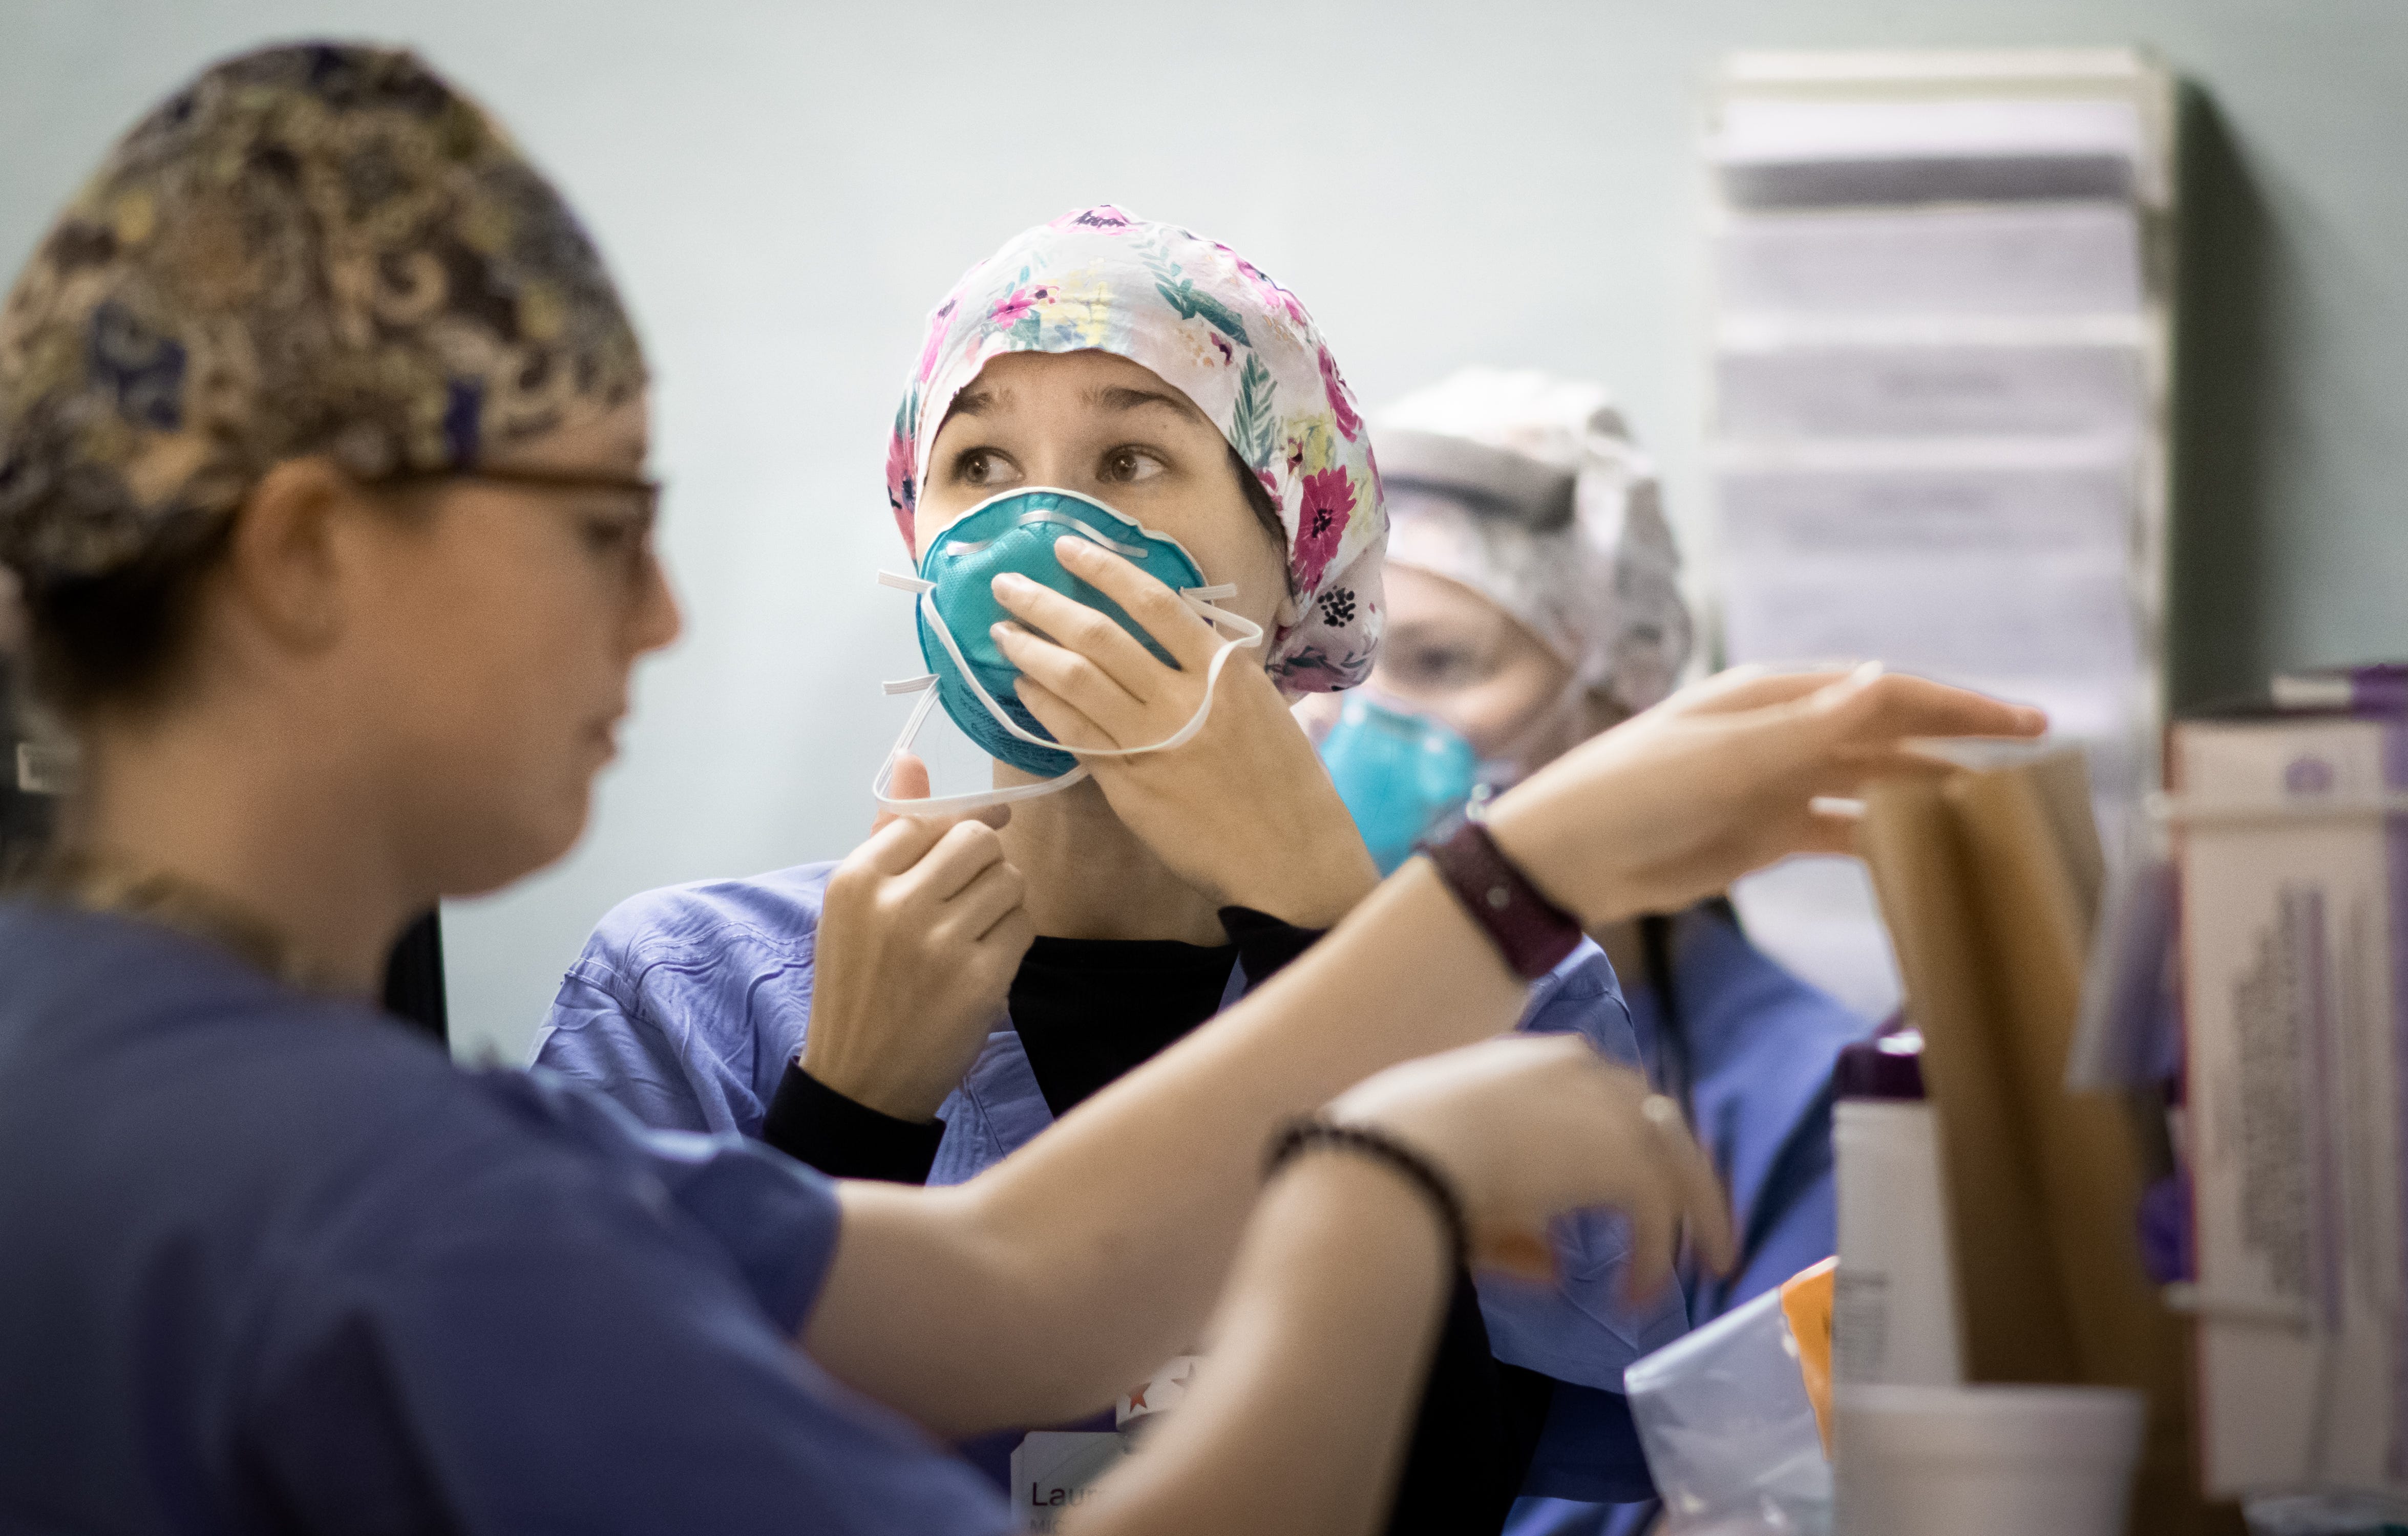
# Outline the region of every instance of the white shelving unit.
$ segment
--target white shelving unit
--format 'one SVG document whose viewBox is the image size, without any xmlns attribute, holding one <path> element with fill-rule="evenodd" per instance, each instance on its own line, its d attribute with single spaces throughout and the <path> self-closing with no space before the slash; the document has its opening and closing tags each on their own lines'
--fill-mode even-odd
<svg viewBox="0 0 2408 1536">
<path fill-rule="evenodd" d="M 2163 663 L 2175 170 L 2175 82 L 2137 50 L 1749 52 L 1727 61 L 1706 140 L 1711 368 L 1708 472 L 1719 530 L 1720 627 L 1727 660 L 1781 664 L 1865 657 L 2047 707 L 2057 735 L 2088 748 L 2103 833 L 2119 848 L 2143 790 L 2154 786 L 2165 694 Z M 1886 951 L 1859 876 L 1813 867 L 1773 872 L 1737 893 L 1752 927 L 1778 955 L 1860 1006 L 1879 1002 Z"/>
</svg>

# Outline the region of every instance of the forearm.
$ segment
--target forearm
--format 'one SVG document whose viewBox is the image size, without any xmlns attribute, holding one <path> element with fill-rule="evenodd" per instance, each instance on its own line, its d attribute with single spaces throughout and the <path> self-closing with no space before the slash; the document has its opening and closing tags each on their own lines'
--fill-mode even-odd
<svg viewBox="0 0 2408 1536">
<path fill-rule="evenodd" d="M 1138 1457 L 1114 1472 L 1064 1529 L 1080 1536 L 1248 1532 L 1347 1536 L 1378 1529 L 1396 1482 L 1419 1382 L 1426 1369 L 1450 1274 L 1442 1230 L 1425 1196 L 1386 1169 L 1354 1156 L 1319 1155 L 1301 1162 L 1266 1195 L 1242 1244 L 1225 1302 L 1212 1324 L 1210 1358 L 1184 1400 Z"/>
<path fill-rule="evenodd" d="M 807 1337 L 813 1355 L 844 1380 L 949 1433 L 1060 1420 L 1089 1412 L 1196 1340 L 1259 1188 L 1261 1156 L 1273 1130 L 1383 1067 L 1505 1031 L 1518 1015 L 1524 989 L 1432 870 L 1416 860 L 1268 986 L 1096 1097 L 954 1196 L 946 1232 L 923 1232 L 923 1212 L 847 1188 L 847 1230 Z"/>
</svg>

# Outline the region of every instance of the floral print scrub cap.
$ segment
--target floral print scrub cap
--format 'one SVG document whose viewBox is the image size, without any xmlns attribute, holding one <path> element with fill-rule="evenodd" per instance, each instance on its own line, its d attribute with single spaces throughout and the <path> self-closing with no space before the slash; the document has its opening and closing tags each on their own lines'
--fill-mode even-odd
<svg viewBox="0 0 2408 1536">
<path fill-rule="evenodd" d="M 481 111 L 407 51 L 305 44 L 264 50 L 217 64 L 150 113 L 116 146 L 36 249 L 0 313 L 0 559 L 37 584 L 101 576 L 218 528 L 265 470 L 280 459 L 325 452 L 361 478 L 471 467 L 489 450 L 633 398 L 645 382 L 638 343 L 595 249 L 561 198 Z"/>
<path fill-rule="evenodd" d="M 1632 444 L 1603 387 L 1538 372 L 1469 368 L 1373 414 L 1373 422 L 1388 467 L 1392 522 L 1390 559 L 1468 585 L 1514 618 L 1556 653 L 1584 686 L 1605 690 L 1632 711 L 1648 708 L 1672 691 L 1690 655 L 1694 628 L 1678 581 L 1679 555 L 1660 505 L 1653 463 Z"/>
<path fill-rule="evenodd" d="M 914 509 L 935 439 L 955 396 L 999 353 L 1097 349 L 1132 359 L 1178 389 L 1215 424 L 1278 505 L 1288 541 L 1289 577 L 1300 618 L 1274 638 L 1269 670 L 1275 680 L 1298 692 L 1347 689 L 1369 674 L 1382 622 L 1381 568 L 1386 526 L 1380 482 L 1365 424 L 1326 346 L 1297 299 L 1226 246 L 1105 205 L 1071 213 L 1017 235 L 965 276 L 931 316 L 925 344 L 897 415 L 887 464 L 890 506 L 908 545 L 912 541 Z"/>
</svg>

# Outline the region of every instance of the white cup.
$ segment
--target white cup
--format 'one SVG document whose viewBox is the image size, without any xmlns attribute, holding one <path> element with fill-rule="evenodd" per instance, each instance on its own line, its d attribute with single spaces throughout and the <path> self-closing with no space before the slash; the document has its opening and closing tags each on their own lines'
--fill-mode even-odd
<svg viewBox="0 0 2408 1536">
<path fill-rule="evenodd" d="M 2140 1447 L 2146 1404 L 2139 1392 L 2109 1387 L 1990 1385 L 1953 1387 L 1842 1384 L 1834 1396 L 1837 1530 L 1844 1536 L 2119 1536 L 2124 1528 L 2131 1478 Z"/>
</svg>

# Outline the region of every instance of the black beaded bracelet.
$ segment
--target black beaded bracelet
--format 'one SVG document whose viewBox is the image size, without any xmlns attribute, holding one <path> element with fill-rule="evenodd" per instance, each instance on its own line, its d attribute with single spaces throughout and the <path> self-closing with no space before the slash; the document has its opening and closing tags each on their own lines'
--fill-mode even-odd
<svg viewBox="0 0 2408 1536">
<path fill-rule="evenodd" d="M 1447 1176 L 1417 1151 L 1374 1129 L 1305 1117 L 1290 1123 L 1272 1142 L 1266 1159 L 1266 1181 L 1308 1150 L 1328 1148 L 1360 1153 L 1400 1173 L 1427 1198 L 1440 1216 L 1450 1239 L 1455 1267 L 1461 1268 L 1469 1260 L 1469 1229 L 1461 1199 Z"/>
</svg>

